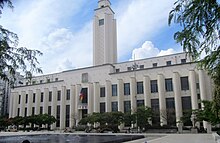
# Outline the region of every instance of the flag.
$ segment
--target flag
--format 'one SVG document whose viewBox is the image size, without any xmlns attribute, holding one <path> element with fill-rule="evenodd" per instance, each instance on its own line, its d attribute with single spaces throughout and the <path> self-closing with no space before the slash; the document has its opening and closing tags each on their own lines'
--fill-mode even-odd
<svg viewBox="0 0 220 143">
<path fill-rule="evenodd" d="M 82 101 L 84 97 L 84 94 L 82 89 L 79 95 L 79 99 Z"/>
</svg>

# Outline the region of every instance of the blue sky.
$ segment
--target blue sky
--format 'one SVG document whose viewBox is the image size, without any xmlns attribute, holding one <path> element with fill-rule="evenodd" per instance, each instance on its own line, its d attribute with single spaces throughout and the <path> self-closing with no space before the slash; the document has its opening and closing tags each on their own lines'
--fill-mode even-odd
<svg viewBox="0 0 220 143">
<path fill-rule="evenodd" d="M 58 72 L 71 69 L 92 66 L 92 53 L 93 49 L 92 38 L 92 23 L 95 7 L 96 9 L 98 0 L 67 0 L 63 1 L 59 0 L 33 0 L 29 1 L 25 0 L 20 0 L 18 1 L 14 1 L 14 7 L 13 11 L 5 7 L 0 19 L 0 24 L 4 27 L 18 34 L 20 46 L 24 46 L 33 49 L 37 49 L 43 52 L 43 56 L 38 58 L 41 66 L 45 74 Z M 110 0 L 117 20 L 118 62 L 131 60 L 135 55 L 135 59 L 139 59 L 175 53 L 182 51 L 180 45 L 177 45 L 173 39 L 173 33 L 177 30 L 177 26 L 169 27 L 167 23 L 168 15 L 169 12 L 172 8 L 175 0 Z"/>
</svg>

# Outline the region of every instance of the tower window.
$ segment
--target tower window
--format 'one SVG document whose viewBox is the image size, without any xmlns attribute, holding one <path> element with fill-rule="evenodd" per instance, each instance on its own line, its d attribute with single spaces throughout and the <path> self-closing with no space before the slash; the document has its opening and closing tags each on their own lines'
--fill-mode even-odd
<svg viewBox="0 0 220 143">
<path fill-rule="evenodd" d="M 99 22 L 99 26 L 104 25 L 104 19 L 100 19 Z"/>
</svg>

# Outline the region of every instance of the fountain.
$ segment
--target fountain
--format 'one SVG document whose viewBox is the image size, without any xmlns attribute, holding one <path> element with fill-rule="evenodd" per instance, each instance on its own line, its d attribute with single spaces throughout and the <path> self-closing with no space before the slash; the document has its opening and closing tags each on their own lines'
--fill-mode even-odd
<svg viewBox="0 0 220 143">
<path fill-rule="evenodd" d="M 37 135 L 24 135 L 6 136 L 0 136 L 0 143 L 22 143 L 23 140 L 28 140 L 32 143 L 112 143 L 110 142 L 118 143 L 139 139 L 145 137 L 142 135 L 90 135 L 86 134 L 82 135 L 70 134 L 39 134 Z"/>
</svg>

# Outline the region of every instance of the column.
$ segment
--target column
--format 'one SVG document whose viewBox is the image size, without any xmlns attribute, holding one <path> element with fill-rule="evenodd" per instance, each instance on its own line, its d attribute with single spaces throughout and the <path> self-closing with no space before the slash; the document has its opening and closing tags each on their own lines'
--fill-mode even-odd
<svg viewBox="0 0 220 143">
<path fill-rule="evenodd" d="M 166 125 L 167 125 L 167 115 L 166 108 L 165 93 L 165 83 L 164 76 L 161 74 L 159 74 L 158 77 L 158 86 L 159 100 L 160 114 L 160 118 L 161 126 Z"/>
<path fill-rule="evenodd" d="M 118 95 L 118 111 L 120 112 L 124 112 L 123 99 L 123 95 L 124 97 L 123 93 L 124 87 L 123 80 L 122 79 L 118 79 L 118 91 L 117 89 Z"/>
<path fill-rule="evenodd" d="M 88 114 L 92 114 L 93 112 L 93 96 L 94 98 L 93 93 L 93 84 L 91 83 L 89 83 L 88 92 L 88 107 L 87 105 L 88 109 Z"/>
<path fill-rule="evenodd" d="M 18 92 L 14 92 L 12 93 L 10 98 L 12 98 L 9 100 L 13 100 L 11 102 L 13 103 L 9 106 L 12 108 L 12 114 L 11 112 L 12 117 L 16 117 L 17 115 L 18 99 L 17 101 L 19 94 Z"/>
<path fill-rule="evenodd" d="M 60 130 L 63 130 L 65 127 L 66 111 L 66 103 L 65 105 L 66 97 L 66 86 L 62 86 L 61 96 L 60 109 Z"/>
<path fill-rule="evenodd" d="M 56 119 L 56 115 L 57 101 L 57 87 L 53 87 L 52 94 L 52 100 L 51 111 L 51 115 L 55 117 Z M 53 131 L 56 127 L 56 123 L 55 123 L 53 124 L 52 124 L 51 128 Z"/>
<path fill-rule="evenodd" d="M 201 101 L 207 100 L 207 95 L 206 91 L 207 87 L 206 89 L 205 75 L 203 70 L 200 70 L 198 71 L 199 75 L 199 85 L 200 93 Z M 206 130 L 207 129 L 207 131 L 210 131 L 210 126 L 208 122 L 204 121 L 203 122 L 203 126 Z M 204 105 L 202 102 L 201 105 L 202 109 L 204 106 Z M 206 128 L 208 127 L 209 129 Z"/>
<path fill-rule="evenodd" d="M 39 110 L 40 108 L 40 101 L 41 93 L 40 89 L 38 89 L 36 90 L 35 101 L 35 115 L 37 115 L 41 112 Z"/>
<path fill-rule="evenodd" d="M 198 109 L 198 99 L 196 89 L 196 82 L 195 71 L 194 70 L 190 70 L 189 73 L 189 81 L 191 96 L 192 108 L 193 110 Z"/>
<path fill-rule="evenodd" d="M 74 127 L 75 125 L 74 115 L 75 113 L 75 100 L 76 102 L 75 96 L 76 98 L 75 94 L 76 90 L 75 92 L 76 88 L 75 90 L 75 85 L 71 85 L 70 94 L 70 127 Z"/>
<path fill-rule="evenodd" d="M 94 112 L 98 113 L 99 111 L 100 113 L 100 86 L 99 82 L 96 82 L 92 85 L 94 86 L 94 103 L 93 101 L 94 107 Z"/>
<path fill-rule="evenodd" d="M 24 117 L 25 103 L 26 96 L 26 92 L 24 91 L 22 91 L 21 94 L 20 107 L 20 116 Z"/>
<path fill-rule="evenodd" d="M 178 72 L 174 72 L 173 75 L 173 85 L 174 95 L 175 105 L 176 121 L 178 127 L 178 124 L 180 120 L 180 119 L 183 115 L 182 106 L 181 91 L 180 82 L 180 77 Z"/>
<path fill-rule="evenodd" d="M 111 112 L 111 99 L 112 93 L 111 82 L 108 80 L 106 80 L 105 90 L 106 94 L 105 101 L 106 108 L 106 112 Z"/>
<path fill-rule="evenodd" d="M 151 107 L 151 99 L 150 94 L 151 96 L 150 85 L 150 78 L 148 76 L 144 76 L 143 84 L 144 88 L 144 98 L 145 106 L 150 107 Z"/>
<path fill-rule="evenodd" d="M 132 113 L 136 112 L 137 108 L 137 96 L 136 92 L 137 94 L 137 89 L 136 78 L 135 77 L 131 77 L 130 81 L 131 85 L 130 83 L 130 89 L 131 97 L 130 95 L 131 101 L 131 111 Z"/>
<path fill-rule="evenodd" d="M 32 114 L 32 108 L 33 96 L 33 92 L 34 91 L 30 90 L 28 92 L 28 99 L 27 112 L 27 116 L 31 116 Z"/>
<path fill-rule="evenodd" d="M 43 105 L 43 114 L 47 114 L 48 112 L 48 106 L 49 94 L 49 90 L 50 89 L 46 88 L 44 90 Z"/>
<path fill-rule="evenodd" d="M 78 84 L 76 86 L 76 93 L 75 98 L 76 96 L 75 100 L 76 98 L 75 103 L 75 113 L 74 117 L 76 121 L 76 125 L 77 125 L 80 119 L 78 107 L 79 100 L 79 96 L 81 91 L 81 86 L 82 85 Z"/>
</svg>

